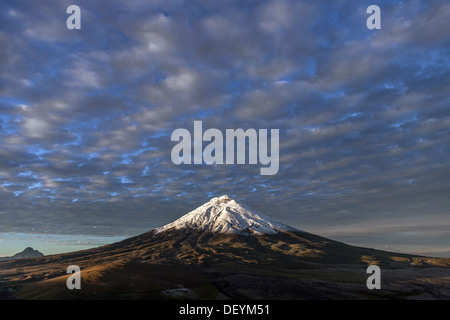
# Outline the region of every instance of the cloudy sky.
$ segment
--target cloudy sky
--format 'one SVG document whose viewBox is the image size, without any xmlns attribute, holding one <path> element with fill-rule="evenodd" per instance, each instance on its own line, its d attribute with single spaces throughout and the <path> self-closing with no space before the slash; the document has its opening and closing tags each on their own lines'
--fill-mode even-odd
<svg viewBox="0 0 450 320">
<path fill-rule="evenodd" d="M 450 251 L 450 19 L 450 3 L 446 0 L 374 1 L 268 1 L 94 0 L 52 0 L 34 1 L 2 0 L 0 10 L 0 257 L 20 251 L 29 244 L 47 254 L 92 246 L 135 235 L 168 223 L 212 198 L 224 193 L 282 222 L 315 233 L 352 244 L 411 252 Z M 193 130 L 193 120 L 202 120 L 204 128 L 280 129 L 280 169 L 275 176 L 260 176 L 260 165 L 173 165 L 171 133 L 178 128 Z M 81 30 L 66 29 L 67 7 L 73 3 L 81 7 Z M 381 7 L 381 30 L 366 29 L 367 7 L 373 3 Z"/>
</svg>

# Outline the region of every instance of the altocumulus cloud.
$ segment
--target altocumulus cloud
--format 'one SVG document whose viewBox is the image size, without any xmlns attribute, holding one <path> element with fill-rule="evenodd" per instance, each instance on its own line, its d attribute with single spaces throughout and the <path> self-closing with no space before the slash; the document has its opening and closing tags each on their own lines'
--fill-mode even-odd
<svg viewBox="0 0 450 320">
<path fill-rule="evenodd" d="M 58 234 L 132 235 L 160 225 L 217 195 L 226 193 L 282 221 L 304 229 L 347 240 L 366 233 L 362 245 L 380 245 L 380 236 L 402 246 L 411 237 L 442 249 L 450 239 L 449 233 L 434 231 L 450 227 L 448 216 L 450 111 L 449 107 L 450 5 L 447 1 L 378 2 L 382 9 L 382 29 L 375 31 L 365 28 L 367 3 L 359 1 L 220 1 L 77 1 L 82 11 L 82 30 L 68 30 L 65 26 L 67 1 L 1 2 L 0 67 L 0 232 L 25 232 Z M 202 120 L 205 127 L 226 128 L 280 128 L 280 170 L 274 177 L 260 176 L 257 166 L 174 166 L 170 160 L 170 133 L 177 128 L 191 129 L 194 120 Z"/>
</svg>

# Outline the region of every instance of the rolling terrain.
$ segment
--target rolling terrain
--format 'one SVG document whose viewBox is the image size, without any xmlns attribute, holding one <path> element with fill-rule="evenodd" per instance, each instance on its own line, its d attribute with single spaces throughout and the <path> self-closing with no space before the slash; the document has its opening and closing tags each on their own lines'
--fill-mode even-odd
<svg viewBox="0 0 450 320">
<path fill-rule="evenodd" d="M 357 247 L 338 242 L 287 226 L 234 201 L 225 195 L 213 199 L 168 225 L 116 243 L 88 250 L 19 260 L 0 261 L 0 298 L 5 299 L 450 299 L 450 259 L 422 257 Z M 366 286 L 367 277 L 366 270 L 369 264 L 377 264 L 382 270 L 382 290 L 369 290 Z M 81 290 L 68 290 L 66 286 L 66 267 L 74 264 L 81 268 Z"/>
</svg>

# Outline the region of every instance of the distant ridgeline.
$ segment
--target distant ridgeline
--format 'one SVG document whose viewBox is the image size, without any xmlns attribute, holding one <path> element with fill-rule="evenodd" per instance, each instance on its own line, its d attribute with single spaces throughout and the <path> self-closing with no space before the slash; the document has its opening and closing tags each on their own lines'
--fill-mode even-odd
<svg viewBox="0 0 450 320">
<path fill-rule="evenodd" d="M 21 259 L 30 258 L 40 257 L 44 256 L 44 254 L 37 250 L 32 249 L 34 248 L 28 247 L 21 252 L 15 254 L 15 255 L 8 257 L 0 257 L 0 261 L 9 260 Z"/>
</svg>

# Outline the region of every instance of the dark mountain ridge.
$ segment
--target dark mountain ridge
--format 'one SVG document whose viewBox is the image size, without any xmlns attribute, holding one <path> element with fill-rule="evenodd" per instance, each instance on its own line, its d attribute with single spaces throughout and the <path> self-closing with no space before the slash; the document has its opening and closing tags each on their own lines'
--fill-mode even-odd
<svg viewBox="0 0 450 320">
<path fill-rule="evenodd" d="M 44 254 L 37 250 L 32 249 L 34 248 L 28 247 L 21 252 L 17 253 L 12 256 L 8 257 L 2 257 L 1 256 L 0 261 L 9 260 L 24 259 L 29 258 L 33 258 L 40 257 L 44 256 Z"/>
<path fill-rule="evenodd" d="M 284 225 L 235 202 L 223 195 L 207 203 L 166 226 L 105 246 L 76 252 L 0 262 L 0 276 L 8 282 L 0 284 L 0 288 L 7 288 L 10 298 L 31 299 L 65 298 L 108 299 L 198 298 L 203 299 L 275 299 L 353 299 L 379 297 L 388 298 L 420 298 L 423 291 L 431 299 L 450 298 L 450 259 L 423 257 L 352 246 Z M 366 269 L 369 264 L 376 264 L 383 270 L 384 292 L 369 291 L 364 284 L 367 278 Z M 78 265 L 82 271 L 83 290 L 69 291 L 65 285 L 67 267 L 73 264 Z"/>
</svg>

